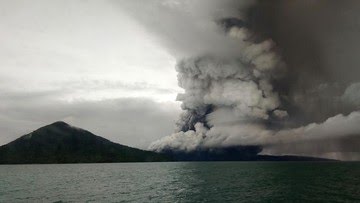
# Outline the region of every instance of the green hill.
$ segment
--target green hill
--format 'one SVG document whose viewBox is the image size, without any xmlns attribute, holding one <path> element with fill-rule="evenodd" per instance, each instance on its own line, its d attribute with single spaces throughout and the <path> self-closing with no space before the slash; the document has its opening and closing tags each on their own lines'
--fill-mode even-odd
<svg viewBox="0 0 360 203">
<path fill-rule="evenodd" d="M 55 122 L 55 123 L 45 126 L 33 132 L 23 136 L 7 144 L 0 147 L 0 164 L 22 164 L 45 163 L 94 163 L 117 162 L 137 162 L 160 161 L 169 161 L 169 158 L 164 155 L 153 152 L 146 151 L 114 143 L 104 138 L 95 135 L 85 130 L 71 126 L 63 122 Z"/>
</svg>

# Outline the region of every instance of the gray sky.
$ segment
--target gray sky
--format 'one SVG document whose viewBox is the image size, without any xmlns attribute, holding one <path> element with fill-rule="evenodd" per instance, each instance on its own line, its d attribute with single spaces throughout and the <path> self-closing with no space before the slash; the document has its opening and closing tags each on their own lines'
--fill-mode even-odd
<svg viewBox="0 0 360 203">
<path fill-rule="evenodd" d="M 175 59 L 160 46 L 153 39 L 144 29 L 110 1 L 51 1 L 39 0 L 35 1 L 17 0 L 8 1 L 2 0 L 0 4 L 0 79 L 0 144 L 4 144 L 41 126 L 60 120 L 85 129 L 116 142 L 138 147 L 146 148 L 149 143 L 159 138 L 172 133 L 175 121 L 180 111 L 179 103 L 175 102 L 176 94 L 181 91 L 177 85 L 176 73 L 174 69 Z"/>
<path fill-rule="evenodd" d="M 60 120 L 85 129 L 116 142 L 145 149 L 153 140 L 158 148 L 176 145 L 188 147 L 206 143 L 204 139 L 209 140 L 209 146 L 223 146 L 253 144 L 261 144 L 268 148 L 263 153 L 278 154 L 324 155 L 334 157 L 360 159 L 358 148 L 350 148 L 354 142 L 360 143 L 359 137 L 345 137 L 359 134 L 360 106 L 359 95 L 359 32 L 358 15 L 359 1 L 302 1 L 281 1 L 255 0 L 244 1 L 232 0 L 126 0 L 84 1 L 58 0 L 50 1 L 42 0 L 30 1 L 22 0 L 0 1 L 0 133 L 0 144 L 4 144 L 39 127 Z M 249 23 L 249 27 L 236 26 L 225 33 L 219 24 L 219 19 L 235 19 Z M 336 147 L 323 148 L 321 141 L 310 145 L 307 139 L 321 139 Z M 185 112 L 179 119 L 180 103 L 175 101 L 178 92 Z M 174 132 L 175 123 L 181 128 L 189 125 L 186 132 Z M 282 146 L 285 140 L 293 144 Z M 210 104 L 212 111 L 205 110 Z M 198 135 L 185 136 L 194 133 Z"/>
</svg>

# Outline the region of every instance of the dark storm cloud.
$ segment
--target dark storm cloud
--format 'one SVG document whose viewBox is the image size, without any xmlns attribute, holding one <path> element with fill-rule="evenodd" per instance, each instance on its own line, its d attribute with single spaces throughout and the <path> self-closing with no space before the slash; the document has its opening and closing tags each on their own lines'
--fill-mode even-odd
<svg viewBox="0 0 360 203">
<path fill-rule="evenodd" d="M 292 0 L 294 1 L 280 0 L 268 1 L 266 0 L 259 0 L 248 11 L 247 18 L 252 29 L 256 32 L 272 38 L 277 44 L 287 65 L 288 71 L 288 76 L 281 82 L 276 87 L 286 95 L 291 113 L 297 118 L 297 122 L 304 123 L 314 121 L 319 122 L 331 116 L 341 113 L 350 113 L 355 107 L 342 102 L 339 99 L 347 87 L 360 80 L 360 68 L 359 70 L 360 58 L 357 53 L 360 53 L 360 16 L 359 12 L 360 6 L 360 2 L 355 0 L 344 1 L 328 0 Z"/>
</svg>

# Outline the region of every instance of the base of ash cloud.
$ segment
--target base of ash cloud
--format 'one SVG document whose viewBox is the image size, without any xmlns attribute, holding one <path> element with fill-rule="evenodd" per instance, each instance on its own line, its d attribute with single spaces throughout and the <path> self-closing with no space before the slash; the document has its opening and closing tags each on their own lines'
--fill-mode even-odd
<svg viewBox="0 0 360 203">
<path fill-rule="evenodd" d="M 162 153 L 166 154 L 176 161 L 329 161 L 332 159 L 327 159 L 311 157 L 297 156 L 289 156 L 291 155 L 282 156 L 262 155 L 258 154 L 262 151 L 262 146 L 234 146 L 236 147 L 216 148 L 199 148 L 195 150 L 191 151 L 184 151 L 176 150 L 168 148 L 163 150 Z"/>
</svg>

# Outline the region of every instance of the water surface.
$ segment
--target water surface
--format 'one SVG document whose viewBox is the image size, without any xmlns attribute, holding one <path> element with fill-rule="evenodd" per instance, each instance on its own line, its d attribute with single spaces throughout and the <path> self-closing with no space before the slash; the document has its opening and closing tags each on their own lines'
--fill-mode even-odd
<svg viewBox="0 0 360 203">
<path fill-rule="evenodd" d="M 310 201 L 327 202 L 360 202 L 360 162 L 178 162 L 176 163 L 124 163 L 102 164 L 70 164 L 48 165 L 0 165 L 0 202 L 133 202 L 306 202 Z"/>
</svg>

